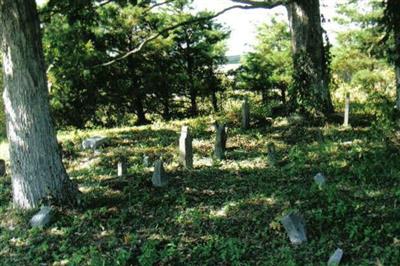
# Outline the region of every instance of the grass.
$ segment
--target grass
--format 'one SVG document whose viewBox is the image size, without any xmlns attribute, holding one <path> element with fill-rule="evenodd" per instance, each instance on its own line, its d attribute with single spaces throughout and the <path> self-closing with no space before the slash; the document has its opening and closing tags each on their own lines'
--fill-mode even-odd
<svg viewBox="0 0 400 266">
<path fill-rule="evenodd" d="M 255 122 L 250 130 L 242 131 L 237 120 L 230 120 L 227 159 L 223 161 L 211 161 L 214 137 L 212 130 L 213 117 L 208 116 L 190 120 L 158 123 L 151 126 L 118 128 L 106 130 L 65 132 L 60 134 L 64 152 L 64 160 L 69 173 L 82 190 L 82 206 L 75 209 L 57 208 L 56 217 L 50 227 L 43 230 L 28 228 L 29 213 L 19 213 L 10 207 L 10 176 L 0 178 L 0 265 L 317 265 L 324 265 L 338 246 L 344 250 L 342 265 L 400 265 L 400 158 L 396 135 L 367 119 L 360 117 L 351 128 L 343 128 L 339 121 L 292 123 L 286 118 L 276 119 L 272 125 Z M 279 220 L 282 216 L 293 210 L 301 212 L 306 220 L 308 243 L 300 246 L 292 246 Z M 177 147 L 180 128 L 184 124 L 190 125 L 194 136 L 194 170 L 185 170 L 178 163 Z M 166 169 L 172 180 L 166 188 L 154 188 L 151 183 L 152 169 L 142 166 L 142 158 L 145 153 L 153 161 L 162 154 L 166 160 Z M 97 155 L 80 149 L 80 143 L 85 137 L 100 134 L 110 137 L 110 143 Z M 129 176 L 116 178 L 116 164 L 121 157 L 127 157 Z M 277 163 L 274 167 L 268 164 L 266 144 L 273 141 L 277 148 Z M 321 189 L 314 184 L 313 177 L 319 171 L 328 177 L 327 185 Z"/>
</svg>

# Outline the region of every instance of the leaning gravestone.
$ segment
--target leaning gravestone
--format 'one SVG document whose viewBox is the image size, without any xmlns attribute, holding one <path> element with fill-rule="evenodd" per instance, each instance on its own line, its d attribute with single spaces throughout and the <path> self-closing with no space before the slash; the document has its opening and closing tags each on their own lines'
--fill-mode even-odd
<svg viewBox="0 0 400 266">
<path fill-rule="evenodd" d="M 248 129 L 250 125 L 250 109 L 247 97 L 242 104 L 241 114 L 242 118 L 241 123 L 243 129 Z"/>
<path fill-rule="evenodd" d="M 227 138 L 226 128 L 225 124 L 218 125 L 220 124 L 216 123 L 215 122 L 216 136 L 214 152 L 214 155 L 216 159 L 222 160 L 225 158 L 225 154 Z"/>
<path fill-rule="evenodd" d="M 117 171 L 118 177 L 121 177 L 126 175 L 127 173 L 127 169 L 126 162 L 125 160 L 121 160 L 120 162 L 119 160 L 117 167 Z"/>
<path fill-rule="evenodd" d="M 307 242 L 305 223 L 304 219 L 300 214 L 294 213 L 290 213 L 282 218 L 281 221 L 287 233 L 292 244 L 302 244 L 303 242 Z"/>
<path fill-rule="evenodd" d="M 276 151 L 275 144 L 273 142 L 269 142 L 267 145 L 267 154 L 268 164 L 272 165 L 270 166 L 275 166 L 276 162 Z"/>
<path fill-rule="evenodd" d="M 143 166 L 146 167 L 150 167 L 150 163 L 149 156 L 147 155 L 143 155 Z"/>
<path fill-rule="evenodd" d="M 166 174 L 163 165 L 163 161 L 161 160 L 157 160 L 154 165 L 154 172 L 152 178 L 152 182 L 155 187 L 162 187 L 167 185 L 169 180 L 168 176 Z"/>
<path fill-rule="evenodd" d="M 42 228 L 48 225 L 50 222 L 53 216 L 51 207 L 45 206 L 43 207 L 42 207 L 40 211 L 33 216 L 30 221 L 30 223 L 31 227 L 37 227 Z"/>
<path fill-rule="evenodd" d="M 90 149 L 95 150 L 99 147 L 106 143 L 107 142 L 107 138 L 106 137 L 98 136 L 93 136 L 95 137 L 91 137 L 83 141 L 82 144 L 83 149 Z"/>
<path fill-rule="evenodd" d="M 331 256 L 328 262 L 328 266 L 335 266 L 339 265 L 343 255 L 343 250 L 339 248 L 337 249 L 336 249 L 334 253 Z"/>
<path fill-rule="evenodd" d="M 325 186 L 326 180 L 325 176 L 321 173 L 318 173 L 318 174 L 314 176 L 314 180 L 316 184 L 320 187 L 322 187 L 324 184 Z"/>
<path fill-rule="evenodd" d="M 193 156 L 192 139 L 189 128 L 188 126 L 183 126 L 181 130 L 181 135 L 179 141 L 179 147 L 180 159 L 183 164 L 184 167 L 189 168 L 193 168 Z"/>
<path fill-rule="evenodd" d="M 5 160 L 1 159 L 0 160 L 0 176 L 4 176 L 6 173 L 6 165 Z"/>
</svg>

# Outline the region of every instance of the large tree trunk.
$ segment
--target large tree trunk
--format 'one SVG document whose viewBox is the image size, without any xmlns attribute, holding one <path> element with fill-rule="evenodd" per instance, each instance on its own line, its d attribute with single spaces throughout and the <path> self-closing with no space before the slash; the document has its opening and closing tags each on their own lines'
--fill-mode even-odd
<svg viewBox="0 0 400 266">
<path fill-rule="evenodd" d="M 7 121 L 7 132 L 9 143 L 11 165 L 13 200 L 16 207 L 27 209 L 37 207 L 43 200 L 50 199 L 55 201 L 59 204 L 68 204 L 75 203 L 78 189 L 70 180 L 63 165 L 59 151 L 55 132 L 50 118 L 48 94 L 43 52 L 42 48 L 39 21 L 34 0 L 0 0 L 1 42 L 3 57 L 4 92 L 3 96 Z"/>
<path fill-rule="evenodd" d="M 326 61 L 322 36 L 321 19 L 319 5 L 319 0 L 295 0 L 286 6 L 288 13 L 292 39 L 292 48 L 295 66 L 295 69 L 302 66 L 295 63 L 300 64 L 302 63 L 297 61 L 301 54 L 305 54 L 311 60 L 311 69 L 313 73 L 309 73 L 310 77 L 308 77 L 308 88 L 304 88 L 304 90 L 312 90 L 313 94 L 317 96 L 320 105 L 322 110 L 317 110 L 325 113 L 329 113 L 333 111 L 333 107 L 329 91 L 329 79 L 326 65 Z"/>
</svg>

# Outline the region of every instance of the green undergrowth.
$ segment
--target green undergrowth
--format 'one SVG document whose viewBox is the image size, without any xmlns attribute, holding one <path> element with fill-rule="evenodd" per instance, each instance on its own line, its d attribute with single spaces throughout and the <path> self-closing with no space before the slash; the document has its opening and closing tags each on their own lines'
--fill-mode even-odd
<svg viewBox="0 0 400 266">
<path fill-rule="evenodd" d="M 57 207 L 54 222 L 46 230 L 30 229 L 27 224 L 31 213 L 19 213 L 10 207 L 10 176 L 1 178 L 0 187 L 0 265 L 324 265 L 337 247 L 345 250 L 342 265 L 400 265 L 400 158 L 396 134 L 382 134 L 382 126 L 375 125 L 371 118 L 356 120 L 351 128 L 344 128 L 335 120 L 318 123 L 311 121 L 293 123 L 291 119 L 276 118 L 272 125 L 255 122 L 249 130 L 243 131 L 235 120 L 229 124 L 227 158 L 223 161 L 212 161 L 213 138 L 213 116 L 196 119 L 155 124 L 150 126 L 120 128 L 94 131 L 73 131 L 60 134 L 65 164 L 72 179 L 79 184 L 81 192 L 81 206 L 75 209 Z M 299 246 L 292 246 L 279 220 L 290 211 L 301 211 L 306 221 L 309 243 Z M 185 170 L 178 163 L 177 147 L 180 128 L 184 123 L 191 126 L 194 139 L 194 170 Z M 149 156 L 151 162 L 162 155 L 171 181 L 166 188 L 154 188 L 151 183 L 152 168 L 142 166 L 143 155 Z M 82 139 L 94 135 L 105 135 L 111 139 L 99 154 L 80 149 Z M 278 162 L 273 166 L 268 164 L 266 146 L 268 142 L 276 143 Z M 117 161 L 126 157 L 129 168 L 127 177 L 116 177 Z M 314 184 L 313 176 L 319 172 L 327 176 L 327 185 L 321 189 Z"/>
</svg>

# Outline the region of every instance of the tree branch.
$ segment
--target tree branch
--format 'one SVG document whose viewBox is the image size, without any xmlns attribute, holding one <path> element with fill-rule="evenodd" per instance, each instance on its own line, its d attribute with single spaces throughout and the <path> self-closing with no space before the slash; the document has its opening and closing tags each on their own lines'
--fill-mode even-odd
<svg viewBox="0 0 400 266">
<path fill-rule="evenodd" d="M 289 3 L 291 1 L 289 0 L 260 0 L 262 1 L 254 0 L 230 0 L 233 2 L 249 5 L 255 7 L 262 8 L 266 8 L 270 9 L 281 5 L 285 5 Z"/>
<path fill-rule="evenodd" d="M 146 44 L 171 31 L 180 27 L 187 25 L 213 19 L 231 10 L 236 9 L 245 9 L 266 8 L 263 6 L 256 6 L 246 5 L 248 6 L 240 5 L 235 5 L 224 9 L 212 15 L 208 16 L 201 17 L 185 21 L 171 26 L 166 28 L 161 31 L 154 34 L 145 39 L 134 49 L 107 62 L 95 66 L 93 67 L 108 66 L 124 59 L 128 57 L 133 54 L 140 52 Z"/>
<path fill-rule="evenodd" d="M 160 6 L 170 3 L 176 0 L 166 0 L 166 1 L 158 3 L 155 4 L 149 7 L 145 10 L 144 11 L 143 13 L 145 14 L 152 10 L 153 9 Z"/>
</svg>

